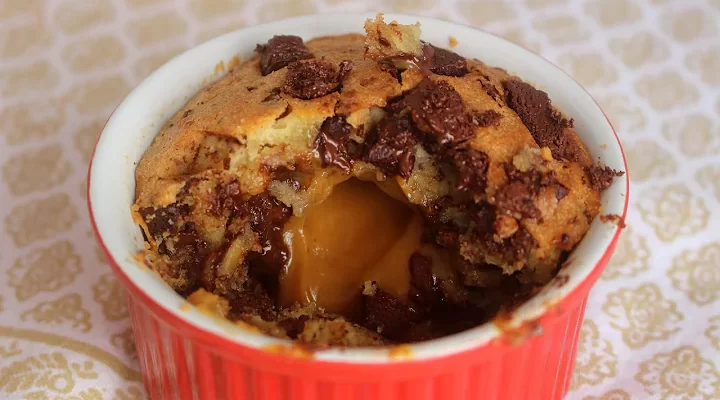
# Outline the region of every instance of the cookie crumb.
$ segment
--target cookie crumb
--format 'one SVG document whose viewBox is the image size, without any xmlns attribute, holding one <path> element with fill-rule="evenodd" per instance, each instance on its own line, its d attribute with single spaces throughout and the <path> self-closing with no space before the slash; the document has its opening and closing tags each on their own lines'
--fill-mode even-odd
<svg viewBox="0 0 720 400">
<path fill-rule="evenodd" d="M 448 41 L 450 48 L 454 48 L 458 45 L 458 41 L 457 38 L 452 35 L 450 35 Z"/>
<path fill-rule="evenodd" d="M 370 296 L 374 296 L 377 290 L 377 285 L 375 282 L 371 281 L 366 281 L 363 286 L 362 293 L 363 295 Z"/>
<path fill-rule="evenodd" d="M 625 222 L 622 217 L 616 214 L 605 214 L 607 215 L 602 215 L 599 217 L 601 222 L 606 223 L 613 223 L 615 224 L 622 229 L 626 227 L 626 226 Z"/>
</svg>

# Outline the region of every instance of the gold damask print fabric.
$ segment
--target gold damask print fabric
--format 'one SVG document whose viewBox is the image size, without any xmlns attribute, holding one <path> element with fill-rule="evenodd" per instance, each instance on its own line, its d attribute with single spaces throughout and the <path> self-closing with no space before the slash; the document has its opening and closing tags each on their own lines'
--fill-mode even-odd
<svg viewBox="0 0 720 400">
<path fill-rule="evenodd" d="M 173 56 L 205 40 L 237 28 L 300 14 L 354 10 L 383 10 L 431 16 L 487 29 L 548 58 L 584 85 L 602 106 L 624 143 L 632 184 L 628 225 L 609 264 L 590 297 L 580 338 L 576 367 L 568 400 L 705 400 L 720 398 L 720 0 L 483 0 L 419 1 L 275 0 L 256 2 L 245 0 L 0 0 L 0 398 L 83 400 L 138 400 L 144 397 L 124 293 L 94 243 L 85 208 L 85 174 L 94 143 L 107 117 L 132 87 Z"/>
</svg>

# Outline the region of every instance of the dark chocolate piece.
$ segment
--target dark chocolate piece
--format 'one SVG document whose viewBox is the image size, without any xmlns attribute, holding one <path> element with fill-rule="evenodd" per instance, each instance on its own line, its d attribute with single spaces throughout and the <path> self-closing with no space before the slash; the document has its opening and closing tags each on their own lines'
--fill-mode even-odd
<svg viewBox="0 0 720 400">
<path fill-rule="evenodd" d="M 337 90 L 340 85 L 339 77 L 337 69 L 329 62 L 324 60 L 313 59 L 293 62 L 288 67 L 288 71 L 283 88 L 284 92 L 296 98 L 307 100 L 324 96 Z"/>
<path fill-rule="evenodd" d="M 471 149 L 459 149 L 448 153 L 459 173 L 459 183 L 457 189 L 461 191 L 467 191 L 473 194 L 481 195 L 484 191 L 486 186 L 486 174 L 489 164 L 488 156 L 483 152 Z"/>
<path fill-rule="evenodd" d="M 466 75 L 469 72 L 465 58 L 451 51 L 431 45 L 433 49 L 433 53 L 431 59 L 431 65 L 430 70 L 435 74 L 448 76 L 459 77 Z"/>
<path fill-rule="evenodd" d="M 549 147 L 554 157 L 578 162 L 581 158 L 581 151 L 564 130 L 572 127 L 573 121 L 565 118 L 554 109 L 548 96 L 544 91 L 539 90 L 524 82 L 517 80 L 508 80 L 503 83 L 506 94 L 507 105 L 516 112 L 535 140 L 540 147 Z"/>
<path fill-rule="evenodd" d="M 388 176 L 399 175 L 407 179 L 410 175 L 414 166 L 415 158 L 415 151 L 414 147 L 417 142 L 417 133 L 408 115 L 402 115 L 390 114 L 382 119 L 378 124 L 376 132 L 377 137 L 375 141 L 368 149 L 365 160 L 379 168 L 382 172 Z"/>
<path fill-rule="evenodd" d="M 493 110 L 487 110 L 482 112 L 473 114 L 472 119 L 473 124 L 479 127 L 497 126 L 502 118 L 501 114 Z"/>
<path fill-rule="evenodd" d="M 418 128 L 429 136 L 438 145 L 443 148 L 454 147 L 473 136 L 473 125 L 471 116 L 467 113 L 465 105 L 461 97 L 450 84 L 444 81 L 435 82 L 426 78 L 406 95 L 404 101 L 411 111 L 412 118 Z"/>
<path fill-rule="evenodd" d="M 619 177 L 624 175 L 624 172 L 614 170 L 607 166 L 593 165 L 585 169 L 589 177 L 589 182 L 591 187 L 596 190 L 601 191 L 609 187 L 612 183 L 615 177 Z"/>
<path fill-rule="evenodd" d="M 260 69 L 263 76 L 267 75 L 290 64 L 295 61 L 313 58 L 313 56 L 305 45 L 302 39 L 298 36 L 284 35 L 277 35 L 272 38 L 264 45 L 257 44 L 255 51 L 260 54 Z"/>
<path fill-rule="evenodd" d="M 419 315 L 414 309 L 380 288 L 376 288 L 374 295 L 363 295 L 363 302 L 362 325 L 367 328 L 380 333 L 384 336 L 392 340 L 401 341 L 406 337 L 408 331 L 414 323 L 418 321 Z"/>
<path fill-rule="evenodd" d="M 342 117 L 335 116 L 326 119 L 321 126 L 315 141 L 315 147 L 319 155 L 323 167 L 334 165 L 349 173 L 353 165 L 353 161 L 348 152 L 347 145 L 350 140 L 350 135 L 352 131 L 352 126 L 347 123 Z"/>
</svg>

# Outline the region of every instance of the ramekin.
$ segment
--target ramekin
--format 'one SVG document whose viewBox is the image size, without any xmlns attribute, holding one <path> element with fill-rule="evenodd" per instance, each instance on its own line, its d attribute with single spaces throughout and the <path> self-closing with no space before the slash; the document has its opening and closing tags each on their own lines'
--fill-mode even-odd
<svg viewBox="0 0 720 400">
<path fill-rule="evenodd" d="M 514 312 L 459 334 L 427 342 L 383 348 L 309 350 L 285 340 L 273 338 L 213 319 L 191 307 L 153 272 L 136 261 L 134 255 L 143 248 L 141 232 L 131 218 L 130 209 L 134 198 L 134 168 L 162 125 L 202 87 L 220 76 L 229 64 L 252 57 L 255 44 L 266 42 L 273 34 L 293 34 L 308 38 L 362 31 L 364 21 L 373 14 L 345 13 L 305 16 L 241 29 L 217 38 L 189 50 L 166 63 L 134 89 L 111 115 L 96 145 L 88 173 L 88 207 L 97 238 L 114 271 L 127 290 L 133 329 L 144 382 L 151 399 L 251 399 L 256 400 L 315 399 L 338 400 L 503 399 L 561 399 L 568 389 L 587 297 L 615 248 L 622 226 L 595 220 L 585 238 L 573 252 L 556 278 L 544 290 Z M 385 15 L 402 23 L 421 22 L 423 39 L 440 46 L 447 46 L 450 34 L 459 40 L 455 52 L 507 70 L 547 91 L 554 104 L 575 120 L 575 128 L 595 159 L 617 170 L 627 171 L 624 154 L 613 127 L 593 98 L 576 82 L 548 61 L 508 41 L 466 26 L 428 18 L 403 15 Z M 603 214 L 614 214 L 625 220 L 628 202 L 629 181 L 627 173 L 602 194 Z"/>
</svg>

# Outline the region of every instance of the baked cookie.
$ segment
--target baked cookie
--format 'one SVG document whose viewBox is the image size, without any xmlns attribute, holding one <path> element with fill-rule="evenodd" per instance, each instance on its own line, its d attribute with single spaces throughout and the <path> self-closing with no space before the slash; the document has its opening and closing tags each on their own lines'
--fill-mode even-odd
<svg viewBox="0 0 720 400">
<path fill-rule="evenodd" d="M 587 150 L 573 130 L 573 122 L 553 107 L 548 95 L 504 71 L 420 41 L 419 25 L 386 24 L 380 16 L 366 24 L 367 36 L 356 34 L 317 38 L 306 42 L 295 36 L 275 36 L 256 50 L 259 55 L 202 90 L 167 122 L 143 156 L 136 170 L 136 200 L 133 212 L 146 237 L 151 265 L 177 292 L 220 317 L 252 324 L 268 334 L 318 345 L 364 346 L 431 339 L 476 326 L 526 298 L 555 275 L 563 257 L 579 242 L 600 210 L 600 191 L 609 185 L 616 172 L 593 164 Z"/>
</svg>

